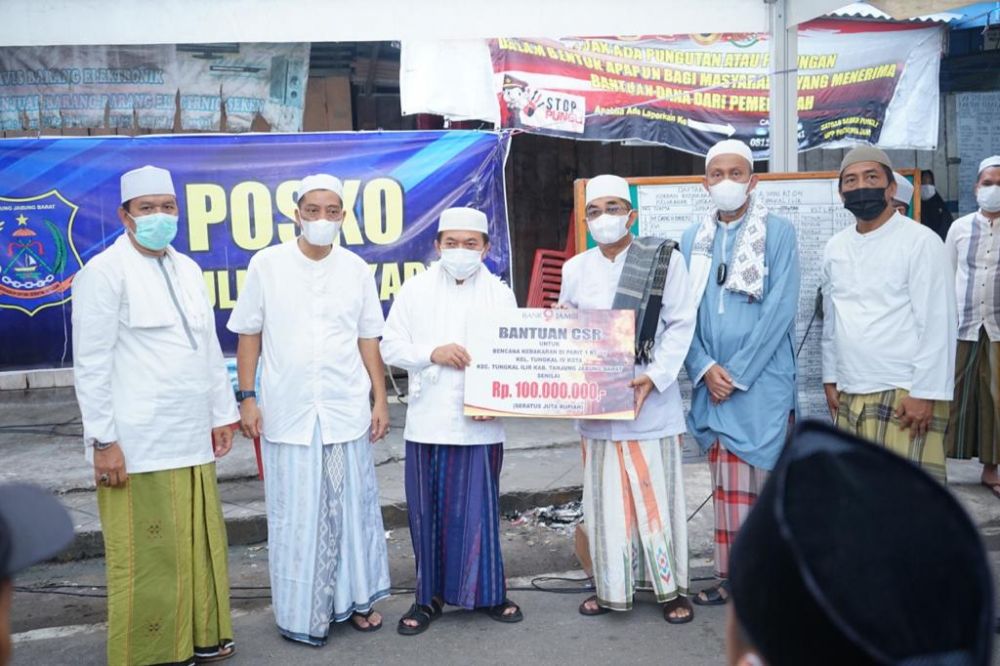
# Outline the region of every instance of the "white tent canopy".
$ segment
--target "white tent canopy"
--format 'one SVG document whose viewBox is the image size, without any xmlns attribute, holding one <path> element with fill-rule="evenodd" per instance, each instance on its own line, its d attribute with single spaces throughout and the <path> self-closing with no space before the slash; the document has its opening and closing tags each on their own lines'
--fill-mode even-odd
<svg viewBox="0 0 1000 666">
<path fill-rule="evenodd" d="M 610 4 L 604 0 L 507 0 L 501 3 L 479 0 L 436 0 L 418 3 L 410 0 L 99 0 L 4 0 L 0 32 L 0 46 L 157 44 L 162 43 L 388 41 L 408 39 L 463 39 L 507 36 L 534 37 L 570 35 L 607 35 L 748 32 L 769 31 L 768 4 L 763 0 L 701 0 L 697 1 L 629 0 Z M 807 20 L 843 5 L 845 0 L 795 0 L 795 20 Z"/>
<path fill-rule="evenodd" d="M 605 0 L 508 0 L 502 3 L 480 0 L 232 0 L 3 0 L 0 46 L 168 44 L 235 42 L 302 42 L 484 39 L 504 36 L 537 37 L 569 35 L 613 35 L 753 32 L 771 32 L 773 84 L 771 94 L 772 170 L 794 170 L 796 161 L 795 61 L 798 24 L 839 8 L 845 1 L 833 0 L 630 0 L 610 4 Z M 939 11 L 964 3 L 960 0 L 872 0 L 874 4 L 891 13 L 917 9 L 922 13 Z"/>
</svg>

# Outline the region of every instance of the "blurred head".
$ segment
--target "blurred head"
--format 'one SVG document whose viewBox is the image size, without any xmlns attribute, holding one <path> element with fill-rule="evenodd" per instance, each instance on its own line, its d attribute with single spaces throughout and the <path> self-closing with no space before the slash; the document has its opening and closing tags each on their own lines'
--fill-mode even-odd
<svg viewBox="0 0 1000 666">
<path fill-rule="evenodd" d="M 72 523 L 67 512 L 53 496 L 39 487 L 25 484 L 9 484 L 0 486 L 0 666 L 7 664 L 11 653 L 10 630 L 10 617 L 12 598 L 12 577 L 24 569 L 55 556 L 72 540 L 74 532 Z"/>
<path fill-rule="evenodd" d="M 731 615 L 727 635 L 730 664 L 750 664 L 756 658 L 771 666 L 810 664 L 881 664 L 887 663 L 989 665 L 994 625 L 993 588 L 989 566 L 977 529 L 949 489 L 901 456 L 824 424 L 808 421 L 799 425 L 735 540 L 730 561 Z M 944 613 L 928 613 L 931 589 L 934 607 L 948 610 Z"/>
</svg>

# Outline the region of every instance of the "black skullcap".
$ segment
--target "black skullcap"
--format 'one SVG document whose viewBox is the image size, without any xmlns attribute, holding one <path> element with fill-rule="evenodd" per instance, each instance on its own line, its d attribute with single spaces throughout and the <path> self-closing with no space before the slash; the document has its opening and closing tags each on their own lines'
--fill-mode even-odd
<svg viewBox="0 0 1000 666">
<path fill-rule="evenodd" d="M 800 424 L 736 539 L 731 556 L 731 591 L 736 615 L 749 640 L 769 665 L 882 664 L 978 666 L 989 664 L 994 620 L 992 584 L 987 561 L 976 527 L 951 493 L 917 466 L 894 453 L 817 422 Z"/>
</svg>

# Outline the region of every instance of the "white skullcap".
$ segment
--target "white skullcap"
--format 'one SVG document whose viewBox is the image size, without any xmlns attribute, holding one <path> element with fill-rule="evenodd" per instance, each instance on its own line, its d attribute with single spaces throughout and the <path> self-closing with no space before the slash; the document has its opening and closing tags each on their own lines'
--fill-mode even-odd
<svg viewBox="0 0 1000 666">
<path fill-rule="evenodd" d="M 596 199 L 604 197 L 617 197 L 631 204 L 631 197 L 628 183 L 625 179 L 615 175 L 606 174 L 597 176 L 588 180 L 586 184 L 586 200 L 585 204 L 589 204 Z"/>
<path fill-rule="evenodd" d="M 893 174 L 897 188 L 894 200 L 908 205 L 911 203 L 914 190 L 912 183 L 908 179 L 897 172 L 893 172 Z"/>
<path fill-rule="evenodd" d="M 733 139 L 728 139 L 716 143 L 708 152 L 705 159 L 706 169 L 714 158 L 721 155 L 736 155 L 742 157 L 749 163 L 751 170 L 753 169 L 753 157 L 751 149 L 741 141 Z"/>
<path fill-rule="evenodd" d="M 343 202 L 343 185 L 340 179 L 328 174 L 316 174 L 309 175 L 302 179 L 294 195 L 294 200 L 297 204 L 303 196 L 310 191 L 319 190 L 327 190 L 337 194 Z"/>
<path fill-rule="evenodd" d="M 176 195 L 170 172 L 164 169 L 148 165 L 124 173 L 120 179 L 121 204 L 141 196 L 154 195 Z"/>
<path fill-rule="evenodd" d="M 475 209 L 464 207 L 446 208 L 441 214 L 438 227 L 438 232 L 455 230 L 481 232 L 488 235 L 488 219 L 485 213 Z"/>
<path fill-rule="evenodd" d="M 994 155 L 985 159 L 980 163 L 979 168 L 977 175 L 979 175 L 988 168 L 993 167 L 1000 167 L 1000 155 Z"/>
</svg>

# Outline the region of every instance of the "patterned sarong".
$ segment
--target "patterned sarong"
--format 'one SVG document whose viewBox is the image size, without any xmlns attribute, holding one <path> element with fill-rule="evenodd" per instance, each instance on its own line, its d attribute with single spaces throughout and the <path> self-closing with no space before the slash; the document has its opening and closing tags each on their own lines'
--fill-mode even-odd
<svg viewBox="0 0 1000 666">
<path fill-rule="evenodd" d="M 405 480 L 409 522 L 416 563 L 416 602 L 427 606 L 435 596 L 448 604 L 469 609 L 500 605 L 507 595 L 499 533 L 499 480 L 503 458 L 503 444 L 461 446 L 425 444 L 406 441 Z"/>
<path fill-rule="evenodd" d="M 715 573 L 718 578 L 728 578 L 730 550 L 737 534 L 759 494 L 768 476 L 768 471 L 751 465 L 726 449 L 718 441 L 707 451 L 713 487 L 713 500 L 715 519 L 714 541 L 715 545 Z"/>
<path fill-rule="evenodd" d="M 885 447 L 917 464 L 942 483 L 946 483 L 944 440 L 948 423 L 949 401 L 934 401 L 933 416 L 929 430 L 925 435 L 911 439 L 909 430 L 902 429 L 894 414 L 903 399 L 909 395 L 902 388 L 870 394 L 848 394 L 843 392 L 839 393 L 839 409 L 836 423 L 837 427 Z"/>
<path fill-rule="evenodd" d="M 168 664 L 193 664 L 195 653 L 210 655 L 232 640 L 227 559 L 227 538 L 218 493 L 215 463 L 198 466 L 129 475 L 126 485 L 119 488 L 98 487 L 97 494 L 105 547 L 108 597 L 107 659 L 109 665 Z"/>
<path fill-rule="evenodd" d="M 673 436 L 657 440 L 625 441 L 583 440 L 584 470 L 583 505 L 598 602 L 602 607 L 622 611 L 631 609 L 636 589 L 651 589 L 660 604 L 689 593 L 687 531 L 680 436 Z"/>
<path fill-rule="evenodd" d="M 963 459 L 978 457 L 982 465 L 1000 464 L 1000 359 L 1000 342 L 990 342 L 985 329 L 981 327 L 978 341 L 958 341 L 956 360 L 955 396 L 952 402 L 946 444 L 947 457 Z"/>
<path fill-rule="evenodd" d="M 323 445 L 318 419 L 310 446 L 264 442 L 263 454 L 268 530 L 268 541 L 272 604 L 279 631 L 287 638 L 316 646 L 326 644 L 330 623 L 346 621 L 355 612 L 367 612 L 377 600 L 388 596 L 390 586 L 386 543 L 370 441 L 367 434 L 351 442 Z"/>
</svg>

